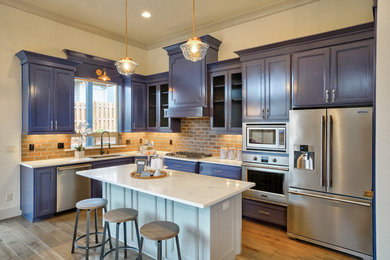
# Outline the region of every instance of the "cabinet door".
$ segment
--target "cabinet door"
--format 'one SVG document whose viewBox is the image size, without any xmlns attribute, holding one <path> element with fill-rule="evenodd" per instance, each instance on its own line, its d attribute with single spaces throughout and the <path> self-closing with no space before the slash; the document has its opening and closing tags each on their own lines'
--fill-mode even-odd
<svg viewBox="0 0 390 260">
<path fill-rule="evenodd" d="M 35 207 L 34 217 L 39 217 L 47 215 L 54 214 L 56 210 L 56 167 L 50 167 L 48 168 L 42 168 L 34 170 L 34 186 L 35 194 L 34 201 Z"/>
<path fill-rule="evenodd" d="M 163 129 L 164 128 L 169 129 L 170 127 L 170 119 L 165 117 L 164 116 L 164 109 L 167 109 L 168 107 L 169 83 L 168 85 L 168 82 L 167 81 L 159 84 L 158 94 L 159 100 L 159 108 L 158 112 L 159 118 L 159 128 Z"/>
<path fill-rule="evenodd" d="M 121 126 L 122 132 L 131 132 L 132 128 L 132 106 L 131 108 L 132 102 L 132 95 L 131 80 L 127 78 L 124 80 L 124 84 L 120 89 L 120 94 L 119 98 L 121 103 L 118 107 L 122 108 L 121 113 L 122 113 L 121 122 Z"/>
<path fill-rule="evenodd" d="M 290 55 L 285 55 L 266 59 L 265 63 L 266 69 L 266 118 L 270 120 L 281 121 L 288 120 L 289 116 L 290 102 Z"/>
<path fill-rule="evenodd" d="M 206 106 L 207 97 L 206 88 L 206 65 L 205 60 L 194 62 L 185 59 L 181 52 L 170 56 L 170 79 L 169 81 L 171 89 L 169 93 L 169 107 L 193 107 Z"/>
<path fill-rule="evenodd" d="M 235 69 L 229 71 L 228 76 L 228 83 L 229 87 L 227 92 L 229 101 L 227 111 L 228 109 L 228 119 L 229 123 L 228 130 L 232 132 L 236 132 L 241 133 L 242 129 L 242 74 L 241 69 Z"/>
<path fill-rule="evenodd" d="M 147 88 L 147 129 L 154 129 L 158 128 L 157 115 L 157 86 L 158 85 L 154 84 L 152 85 L 148 85 Z"/>
<path fill-rule="evenodd" d="M 210 126 L 211 130 L 217 132 L 219 131 L 226 132 L 228 127 L 228 110 L 227 112 L 228 104 L 228 87 L 227 83 L 228 79 L 228 74 L 225 70 L 221 72 L 217 72 L 211 73 L 210 77 L 211 93 L 211 100 L 212 116 L 210 119 Z"/>
<path fill-rule="evenodd" d="M 54 82 L 53 73 L 53 68 L 48 67 L 34 64 L 30 64 L 30 84 L 29 125 L 29 132 L 51 132 L 54 127 L 53 116 L 52 112 L 53 100 L 54 96 L 53 89 L 53 80 Z"/>
<path fill-rule="evenodd" d="M 146 128 L 146 88 L 145 84 L 134 82 L 132 84 L 132 89 L 133 95 L 132 99 L 133 103 L 132 107 L 133 109 L 132 124 L 132 130 L 145 130 Z"/>
<path fill-rule="evenodd" d="M 369 104 L 373 104 L 373 40 L 368 40 L 366 41 L 356 42 L 333 47 L 331 48 L 332 60 L 331 69 L 332 87 L 332 91 L 331 95 L 332 103 L 339 105 L 344 104 L 357 104 L 355 105 Z"/>
<path fill-rule="evenodd" d="M 243 122 L 259 121 L 264 119 L 265 103 L 265 93 L 264 60 L 258 60 L 254 61 L 247 62 L 243 64 L 243 93 L 242 91 L 243 99 Z"/>
<path fill-rule="evenodd" d="M 329 48 L 312 50 L 293 54 L 293 61 L 292 65 L 293 69 L 293 107 L 314 107 L 323 106 L 329 103 L 329 95 L 330 73 L 330 53 Z"/>
<path fill-rule="evenodd" d="M 54 127 L 55 131 L 62 132 L 67 132 L 71 133 L 74 132 L 74 72 L 66 70 L 55 69 L 54 72 L 54 119 Z"/>
</svg>

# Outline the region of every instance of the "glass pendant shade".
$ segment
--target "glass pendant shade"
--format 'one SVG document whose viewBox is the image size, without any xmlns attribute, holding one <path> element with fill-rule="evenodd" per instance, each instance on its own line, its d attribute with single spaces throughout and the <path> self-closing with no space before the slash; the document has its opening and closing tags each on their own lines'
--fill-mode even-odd
<svg viewBox="0 0 390 260">
<path fill-rule="evenodd" d="M 201 41 L 200 38 L 196 37 L 192 37 L 185 43 L 180 46 L 181 49 L 185 58 L 194 62 L 201 60 L 205 57 L 206 54 L 209 47 L 209 45 Z"/>
<path fill-rule="evenodd" d="M 129 58 L 127 57 L 125 57 L 120 60 L 116 62 L 115 63 L 118 73 L 119 73 L 126 76 L 130 75 L 134 73 L 138 64 Z"/>
</svg>

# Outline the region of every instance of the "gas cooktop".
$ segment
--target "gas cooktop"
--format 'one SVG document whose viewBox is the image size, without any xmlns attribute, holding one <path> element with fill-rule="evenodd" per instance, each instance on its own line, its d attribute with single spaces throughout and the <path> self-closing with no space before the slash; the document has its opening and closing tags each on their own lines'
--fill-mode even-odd
<svg viewBox="0 0 390 260">
<path fill-rule="evenodd" d="M 166 156 L 169 156 L 181 158 L 198 159 L 204 158 L 206 157 L 210 157 L 213 155 L 211 154 L 202 153 L 196 152 L 190 152 L 181 151 L 177 152 L 167 153 Z"/>
</svg>

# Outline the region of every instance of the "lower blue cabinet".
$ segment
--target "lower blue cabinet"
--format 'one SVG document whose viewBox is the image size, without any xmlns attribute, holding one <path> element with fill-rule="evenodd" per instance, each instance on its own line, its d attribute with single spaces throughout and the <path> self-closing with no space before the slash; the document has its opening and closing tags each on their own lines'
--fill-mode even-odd
<svg viewBox="0 0 390 260">
<path fill-rule="evenodd" d="M 33 169 L 27 167 L 21 166 L 21 205 L 22 215 L 31 222 L 33 222 L 53 216 L 56 211 L 56 167 L 50 167 Z"/>
<path fill-rule="evenodd" d="M 242 179 L 241 172 L 241 167 L 237 166 L 223 165 L 218 164 L 206 163 L 201 162 L 199 168 L 199 174 L 207 175 L 212 176 L 226 178 L 240 180 Z"/>
<path fill-rule="evenodd" d="M 164 161 L 166 167 L 167 165 L 168 169 L 186 172 L 194 173 L 198 173 L 198 162 L 196 162 L 180 160 L 166 158 Z"/>
</svg>

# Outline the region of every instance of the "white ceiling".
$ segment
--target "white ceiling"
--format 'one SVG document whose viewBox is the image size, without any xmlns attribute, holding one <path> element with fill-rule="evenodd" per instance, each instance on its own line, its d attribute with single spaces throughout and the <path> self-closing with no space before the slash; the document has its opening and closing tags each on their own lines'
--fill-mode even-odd
<svg viewBox="0 0 390 260">
<path fill-rule="evenodd" d="M 124 41 L 125 0 L 0 0 L 1 3 L 68 25 L 119 41 Z M 129 44 L 145 49 L 149 49 L 184 40 L 191 35 L 192 25 L 192 0 L 128 0 L 128 36 Z M 296 7 L 319 0 L 196 0 L 196 20 L 197 36 L 203 35 L 224 28 L 278 12 Z M 153 14 L 150 19 L 142 18 L 141 13 L 146 10 Z"/>
</svg>

